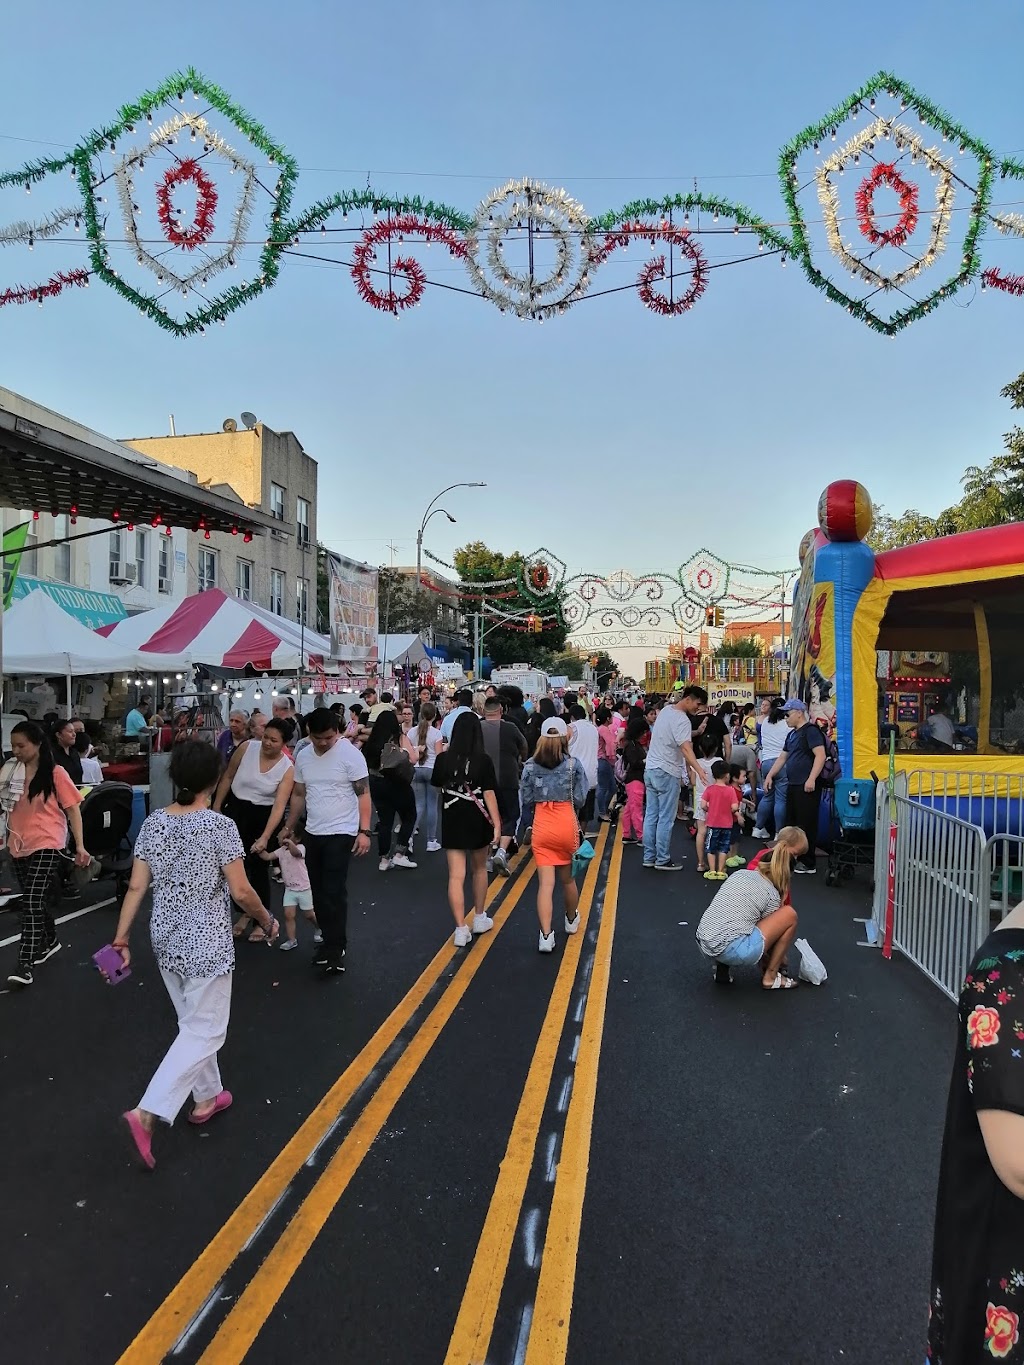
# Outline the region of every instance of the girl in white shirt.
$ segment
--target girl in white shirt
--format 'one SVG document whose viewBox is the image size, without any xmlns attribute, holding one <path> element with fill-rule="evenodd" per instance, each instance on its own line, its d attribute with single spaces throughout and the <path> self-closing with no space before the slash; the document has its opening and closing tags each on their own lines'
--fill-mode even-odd
<svg viewBox="0 0 1024 1365">
<path fill-rule="evenodd" d="M 437 837 L 438 791 L 431 784 L 435 759 L 444 746 L 441 731 L 436 724 L 438 708 L 431 702 L 425 702 L 421 705 L 418 725 L 408 732 L 408 737 L 415 750 L 414 758 L 413 789 L 416 802 L 417 820 L 416 829 L 424 831 L 427 839 L 426 848 L 428 852 L 438 851 L 441 847 Z"/>
</svg>

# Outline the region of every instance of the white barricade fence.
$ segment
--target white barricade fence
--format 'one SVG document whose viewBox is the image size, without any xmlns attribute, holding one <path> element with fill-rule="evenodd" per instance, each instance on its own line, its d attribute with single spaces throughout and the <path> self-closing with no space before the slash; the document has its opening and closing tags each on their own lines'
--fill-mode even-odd
<svg viewBox="0 0 1024 1365">
<path fill-rule="evenodd" d="M 1024 839 L 1024 773 L 1008 775 L 962 771 L 914 770 L 907 775 L 907 794 L 912 799 L 983 828 L 989 836 L 1004 834 Z"/>
<path fill-rule="evenodd" d="M 994 925 L 1024 899 L 1024 836 L 1005 834 L 996 834 L 987 842 L 982 883 L 987 896 L 990 925 Z"/>
</svg>

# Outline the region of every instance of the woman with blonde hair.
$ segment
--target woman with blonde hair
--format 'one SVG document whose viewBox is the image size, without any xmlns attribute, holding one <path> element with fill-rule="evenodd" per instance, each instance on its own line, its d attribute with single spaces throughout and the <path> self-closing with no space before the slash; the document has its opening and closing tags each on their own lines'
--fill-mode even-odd
<svg viewBox="0 0 1024 1365">
<path fill-rule="evenodd" d="M 788 826 L 779 831 L 778 841 L 770 853 L 766 850 L 755 868 L 736 872 L 722 884 L 701 919 L 695 936 L 702 953 L 715 963 L 715 984 L 728 985 L 732 983 L 730 967 L 757 966 L 762 973 L 762 987 L 767 990 L 790 990 L 799 983 L 784 970 L 786 955 L 796 936 L 798 925 L 796 912 L 789 900 L 793 863 L 807 852 L 807 838 L 800 828 Z"/>
<path fill-rule="evenodd" d="M 520 799 L 523 809 L 533 806 L 532 850 L 538 873 L 537 909 L 540 928 L 538 951 L 551 954 L 556 943 L 552 927 L 554 887 L 556 876 L 562 887 L 565 912 L 564 925 L 566 934 L 575 934 L 579 927 L 577 886 L 571 872 L 572 859 L 580 843 L 578 811 L 588 796 L 588 783 L 582 762 L 569 754 L 568 730 L 562 718 L 553 716 L 544 720 L 533 757 L 525 764 L 521 781 Z"/>
</svg>

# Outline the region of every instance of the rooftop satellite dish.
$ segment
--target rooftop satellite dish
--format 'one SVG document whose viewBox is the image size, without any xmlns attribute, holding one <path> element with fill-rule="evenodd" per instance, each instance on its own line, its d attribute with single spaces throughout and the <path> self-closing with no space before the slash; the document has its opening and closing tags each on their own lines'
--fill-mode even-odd
<svg viewBox="0 0 1024 1365">
<path fill-rule="evenodd" d="M 253 429 L 257 424 L 258 418 L 252 413 L 244 410 L 241 414 L 241 419 L 244 425 L 248 429 Z"/>
<path fill-rule="evenodd" d="M 235 432 L 238 430 L 236 419 L 229 417 L 222 424 L 222 431 L 229 433 Z"/>
</svg>

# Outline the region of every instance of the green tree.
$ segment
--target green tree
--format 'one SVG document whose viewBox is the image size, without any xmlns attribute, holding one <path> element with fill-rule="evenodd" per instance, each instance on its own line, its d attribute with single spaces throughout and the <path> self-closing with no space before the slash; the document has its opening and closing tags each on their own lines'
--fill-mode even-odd
<svg viewBox="0 0 1024 1365">
<path fill-rule="evenodd" d="M 330 633 L 330 587 L 327 560 L 327 548 L 321 543 L 317 541 L 316 550 L 316 606 L 317 618 L 316 629 L 322 633 Z"/>
<path fill-rule="evenodd" d="M 722 642 L 712 653 L 712 657 L 716 659 L 733 658 L 759 658 L 764 657 L 765 651 L 764 641 L 755 635 L 752 635 Z"/>
<path fill-rule="evenodd" d="M 415 583 L 407 576 L 394 569 L 381 567 L 378 571 L 378 618 L 380 632 L 394 634 L 417 633 L 440 626 L 440 603 L 436 594 L 427 590 L 417 592 Z"/>
<path fill-rule="evenodd" d="M 514 584 L 495 588 L 489 611 L 487 588 L 479 589 L 484 603 L 469 599 L 464 606 L 468 615 L 479 609 L 483 612 L 486 635 L 483 652 L 497 666 L 526 661 L 549 671 L 548 666 L 555 654 L 564 651 L 567 631 L 557 616 L 558 598 L 555 594 L 539 601 Z M 457 549 L 453 558 L 460 580 L 466 584 L 480 584 L 510 578 L 522 583 L 524 572 L 524 556 L 518 551 L 507 554 L 490 548 L 480 540 Z M 543 628 L 537 633 L 522 630 L 531 614 L 543 620 Z M 496 624 L 496 611 L 517 617 L 515 624 L 505 628 Z"/>
<path fill-rule="evenodd" d="M 1004 450 L 985 464 L 967 466 L 962 478 L 963 496 L 933 519 L 908 508 L 902 515 L 893 517 L 877 506 L 875 510 L 875 523 L 867 541 L 875 551 L 879 551 L 917 543 L 923 540 L 1024 520 L 1024 429 L 1017 425 L 1004 435 Z M 1007 398 L 1015 412 L 1024 409 L 1024 372 L 1001 389 L 1001 396 Z"/>
</svg>

